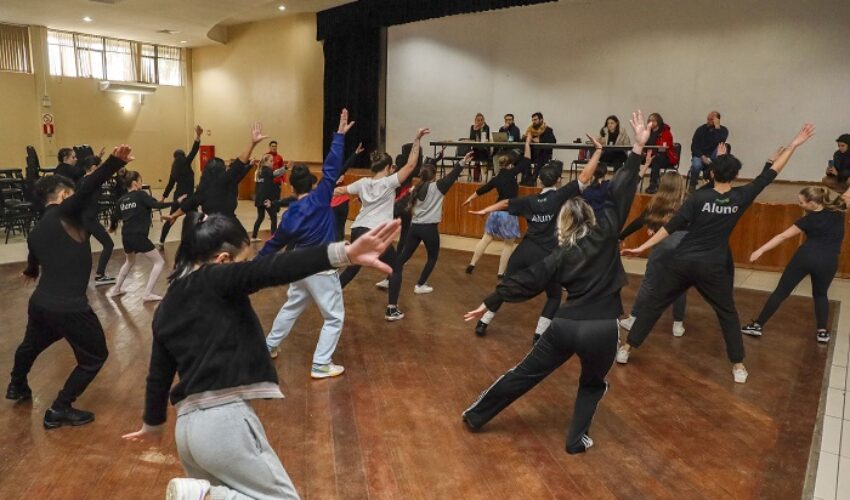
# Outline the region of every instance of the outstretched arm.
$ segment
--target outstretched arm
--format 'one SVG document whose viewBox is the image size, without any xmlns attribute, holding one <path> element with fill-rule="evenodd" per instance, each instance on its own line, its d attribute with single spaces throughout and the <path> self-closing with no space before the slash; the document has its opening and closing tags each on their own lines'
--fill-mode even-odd
<svg viewBox="0 0 850 500">
<path fill-rule="evenodd" d="M 64 214 L 78 214 L 82 212 L 88 204 L 91 198 L 98 193 L 101 186 L 110 178 L 128 163 L 133 160 L 132 151 L 130 147 L 126 145 L 122 145 L 114 148 L 111 156 L 91 174 L 83 178 L 80 182 L 74 194 L 64 200 L 59 206 L 60 212 Z"/>
<path fill-rule="evenodd" d="M 642 158 L 640 155 L 649 136 L 649 130 L 646 125 L 642 112 L 639 110 L 633 114 L 630 122 L 635 134 L 635 144 L 623 167 L 616 172 L 611 180 L 609 202 L 606 202 L 605 209 L 614 222 L 614 229 L 618 235 L 624 224 L 630 210 L 636 192 L 639 179 L 639 171 Z"/>
<path fill-rule="evenodd" d="M 787 229 L 774 237 L 762 246 L 753 252 L 750 257 L 750 262 L 754 262 L 760 258 L 765 253 L 775 248 L 785 241 L 785 240 L 799 236 L 802 232 L 800 228 L 796 225 L 792 225 Z"/>
<path fill-rule="evenodd" d="M 195 138 L 193 144 L 189 153 L 186 158 L 186 163 L 190 168 L 193 161 L 199 150 L 201 136 L 204 130 L 200 125 L 196 125 L 195 130 Z"/>
<path fill-rule="evenodd" d="M 639 255 L 648 249 L 653 247 L 669 236 L 667 229 L 662 227 L 648 240 L 637 248 L 631 249 L 625 249 L 621 250 L 621 255 L 626 256 L 637 256 Z"/>
<path fill-rule="evenodd" d="M 407 162 L 397 173 L 399 184 L 403 184 L 412 173 L 417 166 L 421 144 L 421 137 L 430 133 L 430 129 L 426 128 L 419 129 L 414 139 L 413 144 Z"/>
<path fill-rule="evenodd" d="M 497 211 L 503 211 L 507 210 L 510 200 L 505 199 L 500 201 L 485 208 L 480 210 L 474 211 L 470 210 L 469 213 L 476 215 L 485 215 Z"/>
<path fill-rule="evenodd" d="M 455 162 L 455 163 L 451 171 L 442 178 L 436 181 L 436 185 L 439 191 L 444 195 L 445 195 L 458 179 L 464 168 L 469 165 L 474 155 L 474 153 L 470 151 L 465 156 L 462 161 Z"/>
<path fill-rule="evenodd" d="M 808 141 L 815 134 L 815 126 L 810 123 L 806 123 L 792 140 L 787 147 L 782 150 L 779 154 L 771 167 L 777 174 L 781 173 L 787 163 L 798 147 Z"/>
<path fill-rule="evenodd" d="M 341 112 L 338 130 L 334 136 L 327 156 L 323 165 L 322 177 L 315 191 L 310 196 L 316 196 L 316 203 L 324 206 L 329 204 L 332 197 L 335 193 L 335 186 L 341 174 L 345 134 L 353 127 L 354 122 L 348 122 L 348 110 L 344 108 Z"/>
<path fill-rule="evenodd" d="M 585 166 L 579 174 L 578 179 L 580 186 L 587 186 L 592 182 L 595 171 L 599 163 L 602 153 L 602 145 L 599 140 L 593 137 L 589 134 L 585 135 L 591 140 L 594 145 L 594 153 L 585 165 Z"/>
</svg>

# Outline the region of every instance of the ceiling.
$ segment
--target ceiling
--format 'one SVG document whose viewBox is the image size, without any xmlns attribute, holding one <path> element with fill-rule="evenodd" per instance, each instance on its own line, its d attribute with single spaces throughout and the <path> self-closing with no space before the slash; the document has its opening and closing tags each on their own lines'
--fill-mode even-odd
<svg viewBox="0 0 850 500">
<path fill-rule="evenodd" d="M 351 0 L 111 0 L 0 0 L 0 22 L 46 26 L 51 28 L 168 45 L 192 47 L 226 41 L 226 26 L 306 12 L 316 12 L 350 2 Z M 158 32 L 161 30 L 175 30 L 173 34 Z M 283 4 L 287 10 L 281 11 L 277 8 Z M 86 16 L 92 18 L 91 22 L 83 21 Z"/>
</svg>

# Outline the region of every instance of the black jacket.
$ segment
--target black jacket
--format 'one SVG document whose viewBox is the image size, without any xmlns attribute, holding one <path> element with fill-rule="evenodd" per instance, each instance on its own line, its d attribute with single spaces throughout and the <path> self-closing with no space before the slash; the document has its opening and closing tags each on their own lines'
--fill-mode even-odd
<svg viewBox="0 0 850 500">
<path fill-rule="evenodd" d="M 238 190 L 239 184 L 249 171 L 250 165 L 242 162 L 237 158 L 223 174 L 216 178 L 202 177 L 197 190 L 182 203 L 180 208 L 184 213 L 195 209 L 200 205 L 204 213 L 208 215 L 217 213 L 229 216 L 235 216 L 235 212 L 238 205 Z"/>
<path fill-rule="evenodd" d="M 703 156 L 710 157 L 714 154 L 719 144 L 726 141 L 728 137 L 728 129 L 723 125 L 718 129 L 707 124 L 704 124 L 697 128 L 693 136 L 691 146 L 691 153 L 693 157 L 699 157 Z"/>
<path fill-rule="evenodd" d="M 64 163 L 60 163 L 56 168 L 53 175 L 61 175 L 71 180 L 76 185 L 85 175 L 85 168 L 78 164 L 72 165 Z"/>
<path fill-rule="evenodd" d="M 192 167 L 193 160 L 198 152 L 200 144 L 200 139 L 194 141 L 193 145 L 184 162 L 178 164 L 172 165 L 172 167 L 167 185 L 163 194 L 164 199 L 168 197 L 176 184 L 176 189 L 174 193 L 175 200 L 183 195 L 192 195 L 194 191 L 194 171 Z"/>
<path fill-rule="evenodd" d="M 521 142 L 521 133 L 518 127 L 514 123 L 509 127 L 503 126 L 499 128 L 499 132 L 506 132 L 509 136 L 509 143 L 512 137 L 512 142 Z"/>
<path fill-rule="evenodd" d="M 257 167 L 261 169 L 259 175 L 255 183 L 255 207 L 264 207 L 263 201 L 268 200 L 274 202 L 280 199 L 280 186 L 274 182 L 275 177 L 274 170 L 270 167 Z"/>
</svg>

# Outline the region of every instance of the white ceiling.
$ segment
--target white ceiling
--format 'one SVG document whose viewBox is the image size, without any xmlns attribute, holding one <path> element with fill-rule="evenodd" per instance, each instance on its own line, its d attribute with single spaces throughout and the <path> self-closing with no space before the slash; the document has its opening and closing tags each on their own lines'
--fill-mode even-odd
<svg viewBox="0 0 850 500">
<path fill-rule="evenodd" d="M 301 12 L 316 12 L 350 2 L 351 0 L 115 0 L 0 0 L 0 22 L 45 26 L 52 28 L 140 41 L 187 47 L 209 45 L 220 39 L 219 33 L 225 26 L 289 15 Z M 176 30 L 177 34 L 166 34 L 156 32 L 163 29 Z M 285 5 L 286 11 L 279 11 L 278 5 Z M 82 21 L 85 16 L 92 18 L 92 22 Z"/>
</svg>

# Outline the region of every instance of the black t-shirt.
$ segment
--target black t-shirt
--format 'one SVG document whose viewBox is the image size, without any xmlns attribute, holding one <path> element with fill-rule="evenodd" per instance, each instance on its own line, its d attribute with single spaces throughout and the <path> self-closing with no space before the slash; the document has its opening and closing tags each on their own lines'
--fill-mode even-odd
<svg viewBox="0 0 850 500">
<path fill-rule="evenodd" d="M 151 209 L 164 208 L 170 205 L 168 202 L 160 203 L 145 191 L 139 190 L 127 193 L 119 199 L 118 204 L 123 225 L 122 234 L 126 234 L 143 235 L 147 236 L 151 225 Z"/>
<path fill-rule="evenodd" d="M 841 250 L 841 246 L 845 231 L 845 217 L 843 212 L 837 212 L 823 209 L 817 212 L 811 212 L 806 215 L 795 222 L 795 225 L 806 234 L 806 240 L 800 248 L 808 248 L 812 250 L 826 251 L 835 254 L 839 254 Z"/>
<path fill-rule="evenodd" d="M 747 185 L 736 187 L 725 193 L 720 193 L 713 189 L 698 190 L 685 200 L 682 206 L 665 227 L 669 234 L 688 228 L 688 233 L 677 248 L 677 258 L 708 263 L 725 265 L 727 261 L 728 238 L 742 215 L 762 190 L 774 180 L 777 174 L 773 169 L 768 169 Z"/>
<path fill-rule="evenodd" d="M 556 237 L 558 215 L 563 204 L 569 199 L 580 194 L 577 181 L 573 181 L 557 190 L 550 190 L 534 195 L 510 199 L 508 203 L 508 212 L 513 215 L 524 217 L 528 223 L 528 229 L 524 239 L 531 241 L 548 250 L 554 250 L 557 246 L 557 235 Z"/>
<path fill-rule="evenodd" d="M 529 168 L 531 163 L 529 158 L 521 157 L 513 168 L 502 168 L 499 173 L 493 177 L 485 184 L 476 190 L 476 194 L 480 196 L 485 194 L 495 188 L 498 194 L 497 201 L 514 198 L 518 195 L 519 189 L 518 183 L 516 177 L 521 174 L 525 173 Z"/>
</svg>

